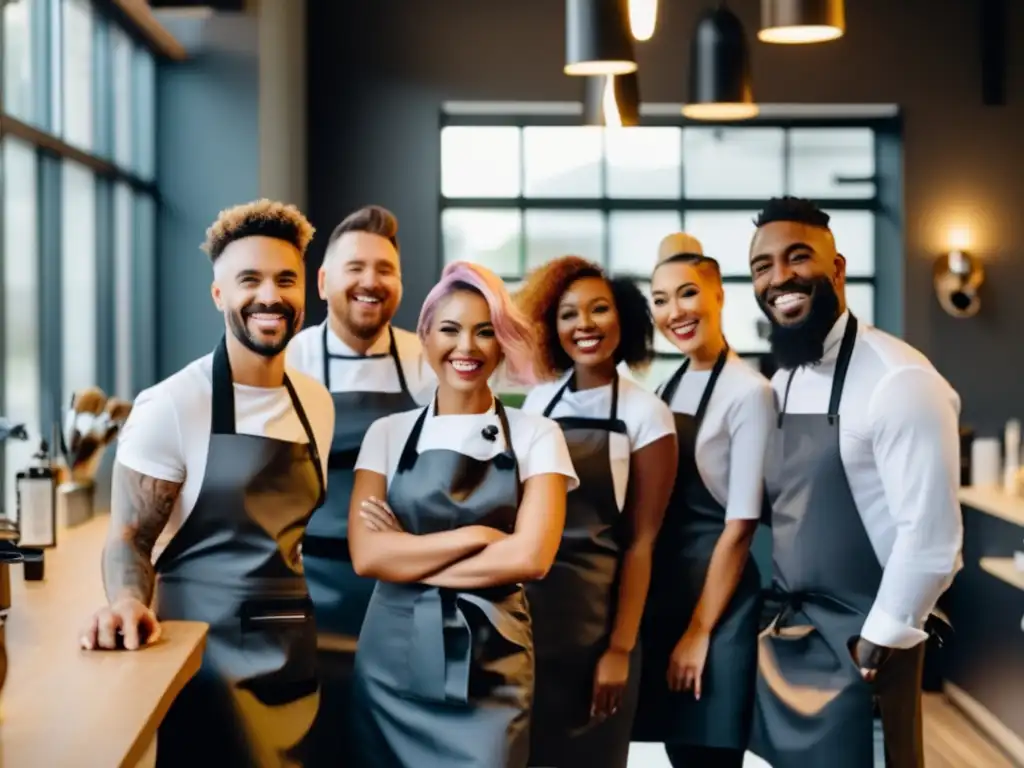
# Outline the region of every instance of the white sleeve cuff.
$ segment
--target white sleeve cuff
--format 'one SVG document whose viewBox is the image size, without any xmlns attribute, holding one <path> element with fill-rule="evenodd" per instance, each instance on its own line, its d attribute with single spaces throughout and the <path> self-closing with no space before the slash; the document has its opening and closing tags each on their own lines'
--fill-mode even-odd
<svg viewBox="0 0 1024 768">
<path fill-rule="evenodd" d="M 862 638 L 876 645 L 897 649 L 908 649 L 916 646 L 928 638 L 928 634 L 922 630 L 909 625 L 896 619 L 876 605 L 872 607 L 861 631 Z"/>
</svg>

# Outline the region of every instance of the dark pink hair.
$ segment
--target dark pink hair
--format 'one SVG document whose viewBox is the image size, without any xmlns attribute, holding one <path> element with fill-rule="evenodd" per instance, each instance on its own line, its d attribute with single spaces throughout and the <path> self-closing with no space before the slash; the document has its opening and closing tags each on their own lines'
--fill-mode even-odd
<svg viewBox="0 0 1024 768">
<path fill-rule="evenodd" d="M 502 280 L 486 267 L 463 261 L 456 261 L 446 266 L 439 281 L 429 293 L 424 302 L 418 322 L 417 332 L 421 340 L 425 340 L 440 302 L 457 290 L 471 290 L 481 295 L 488 305 L 497 340 L 504 354 L 506 371 L 509 378 L 521 384 L 532 384 L 537 382 L 537 349 L 535 329 L 528 319 L 514 304 Z"/>
</svg>

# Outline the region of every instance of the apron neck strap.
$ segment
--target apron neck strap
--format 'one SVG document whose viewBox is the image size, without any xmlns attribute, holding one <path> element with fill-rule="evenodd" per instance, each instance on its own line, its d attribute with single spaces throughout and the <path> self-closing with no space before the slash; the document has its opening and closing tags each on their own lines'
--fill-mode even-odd
<svg viewBox="0 0 1024 768">
<path fill-rule="evenodd" d="M 543 417 L 549 417 L 567 389 L 575 382 L 575 370 L 569 376 L 565 383 L 560 387 L 542 413 Z M 611 400 L 609 420 L 614 422 L 617 418 L 617 413 L 619 394 L 619 377 L 618 370 L 615 369 L 611 383 Z"/>
<path fill-rule="evenodd" d="M 718 356 L 712 369 L 711 374 L 702 394 L 697 410 L 694 417 L 698 425 L 702 422 L 715 387 L 728 358 L 730 349 L 727 343 Z M 690 358 L 687 358 L 665 384 L 661 394 L 661 399 L 671 408 L 672 402 L 684 375 L 690 366 Z"/>
<path fill-rule="evenodd" d="M 399 472 L 411 469 L 415 462 L 418 444 L 426 418 L 431 410 L 436 416 L 436 393 L 434 399 L 429 406 L 423 408 L 412 429 L 403 448 L 396 471 Z M 494 399 L 494 409 L 499 421 L 507 447 L 506 451 L 515 462 L 516 458 L 512 442 L 512 435 L 505 409 L 499 398 L 492 395 Z M 516 461 L 516 469 L 518 478 L 518 467 Z"/>
<path fill-rule="evenodd" d="M 830 421 L 834 421 L 837 417 L 849 366 L 856 340 L 858 324 L 857 318 L 850 312 L 838 354 L 832 382 L 829 405 L 827 415 Z M 788 404 L 791 385 L 798 369 L 794 368 L 790 373 L 786 385 L 782 406 L 778 418 L 778 424 L 781 426 Z"/>
<path fill-rule="evenodd" d="M 330 360 L 334 359 L 345 360 L 358 360 L 377 359 L 390 356 L 395 364 L 401 392 L 405 394 L 409 394 L 406 378 L 400 362 L 394 330 L 390 322 L 387 329 L 389 336 L 389 353 L 366 355 L 349 355 L 330 353 L 328 347 L 329 319 L 324 321 L 322 335 L 321 333 L 323 381 L 324 386 L 330 389 Z"/>
</svg>

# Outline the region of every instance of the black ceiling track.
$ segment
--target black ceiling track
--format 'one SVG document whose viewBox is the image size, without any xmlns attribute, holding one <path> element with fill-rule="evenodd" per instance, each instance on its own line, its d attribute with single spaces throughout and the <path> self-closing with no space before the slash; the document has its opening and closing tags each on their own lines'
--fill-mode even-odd
<svg viewBox="0 0 1024 768">
<path fill-rule="evenodd" d="M 980 15 L 980 33 L 982 92 L 982 101 L 985 106 L 1003 106 L 1006 102 L 1007 36 L 1007 0 L 981 0 L 978 4 Z"/>
</svg>

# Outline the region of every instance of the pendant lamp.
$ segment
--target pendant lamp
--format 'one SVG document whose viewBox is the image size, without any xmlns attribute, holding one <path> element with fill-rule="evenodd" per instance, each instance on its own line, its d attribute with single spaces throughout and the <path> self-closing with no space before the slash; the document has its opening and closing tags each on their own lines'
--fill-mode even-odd
<svg viewBox="0 0 1024 768">
<path fill-rule="evenodd" d="M 698 20 L 691 46 L 689 97 L 682 110 L 684 117 L 696 120 L 740 120 L 755 117 L 759 110 L 753 98 L 752 81 L 748 48 L 743 27 L 739 19 L 720 2 L 717 8 L 706 10 Z"/>
<path fill-rule="evenodd" d="M 620 75 L 634 72 L 638 69 L 628 26 L 627 0 L 566 0 L 566 59 L 563 72 L 571 76 Z"/>
<path fill-rule="evenodd" d="M 641 42 L 649 40 L 653 35 L 656 27 L 657 17 L 658 0 L 630 0 L 628 5 L 630 30 L 634 39 Z"/>
<path fill-rule="evenodd" d="M 635 72 L 627 75 L 615 76 L 597 76 L 586 78 L 584 98 L 584 124 L 593 126 L 616 127 L 631 127 L 639 124 L 639 108 L 640 104 L 639 79 Z"/>
<path fill-rule="evenodd" d="M 784 44 L 804 44 L 824 42 L 842 37 L 845 31 L 845 13 L 843 0 L 761 0 L 761 27 L 758 33 L 758 39 L 765 43 Z"/>
</svg>

